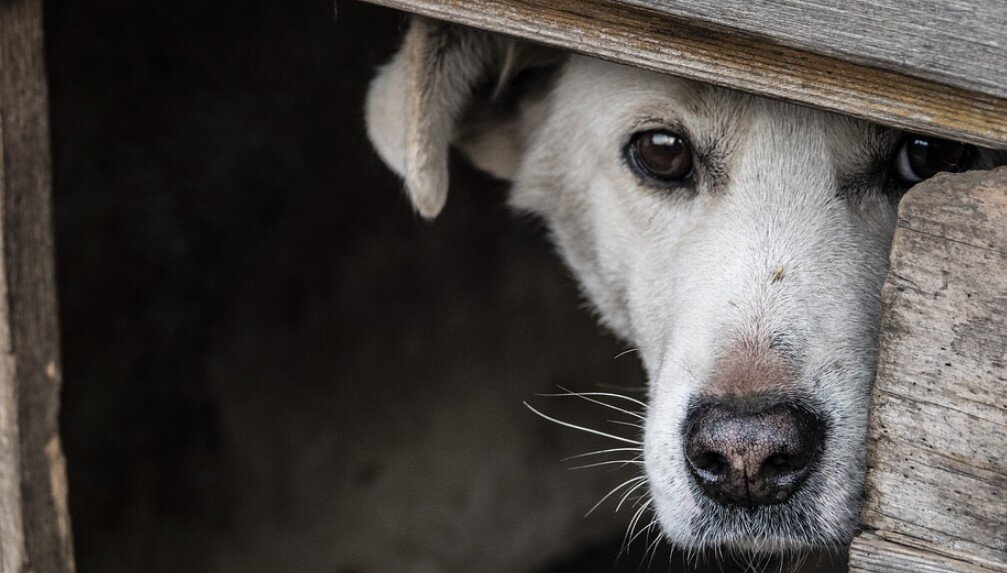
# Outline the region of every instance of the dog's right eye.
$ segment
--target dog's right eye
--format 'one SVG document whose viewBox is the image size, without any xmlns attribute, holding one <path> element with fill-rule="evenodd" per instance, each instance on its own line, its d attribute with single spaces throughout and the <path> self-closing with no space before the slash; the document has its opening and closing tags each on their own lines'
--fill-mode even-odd
<svg viewBox="0 0 1007 573">
<path fill-rule="evenodd" d="M 635 133 L 631 138 L 626 149 L 626 155 L 629 165 L 643 178 L 665 185 L 687 179 L 692 176 L 694 169 L 693 152 L 684 138 L 668 130 L 657 129 Z"/>
</svg>

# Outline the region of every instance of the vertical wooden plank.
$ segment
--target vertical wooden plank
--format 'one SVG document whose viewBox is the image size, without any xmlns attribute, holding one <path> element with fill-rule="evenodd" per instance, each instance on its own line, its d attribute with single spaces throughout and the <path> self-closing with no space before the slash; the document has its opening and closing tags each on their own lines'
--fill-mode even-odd
<svg viewBox="0 0 1007 573">
<path fill-rule="evenodd" d="M 992 569 L 988 569 L 978 564 L 951 558 L 925 549 L 921 549 L 884 538 L 867 531 L 854 539 L 850 549 L 849 570 L 853 573 L 997 573 Z"/>
<path fill-rule="evenodd" d="M 51 216 L 51 194 L 47 89 L 45 80 L 41 0 L 1 0 L 0 7 L 0 232 L 3 247 L 0 273 L 0 353 L 0 509 L 0 573 L 33 572 L 65 572 L 74 570 L 67 500 L 65 468 L 58 431 L 60 373 Z"/>
<path fill-rule="evenodd" d="M 854 544 L 851 554 L 851 571 L 917 571 L 924 561 L 959 564 L 953 570 L 1007 571 L 1007 314 L 1007 166 L 991 171 L 940 175 L 914 188 L 901 203 L 898 228 L 893 244 L 891 270 L 883 290 L 884 310 L 868 437 L 867 497 L 862 521 L 875 532 Z"/>
</svg>

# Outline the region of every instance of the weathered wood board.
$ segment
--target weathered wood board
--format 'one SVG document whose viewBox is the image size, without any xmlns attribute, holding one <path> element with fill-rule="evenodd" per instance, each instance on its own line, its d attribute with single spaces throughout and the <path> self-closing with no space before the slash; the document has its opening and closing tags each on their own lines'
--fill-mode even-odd
<svg viewBox="0 0 1007 573">
<path fill-rule="evenodd" d="M 851 571 L 861 573 L 994 573 L 996 569 L 989 569 L 977 564 L 948 557 L 926 549 L 921 549 L 886 539 L 872 533 L 865 533 L 855 538 L 851 546 L 849 566 Z"/>
<path fill-rule="evenodd" d="M 952 85 L 1007 98 L 1007 2 L 984 0 L 843 0 L 716 0 L 622 0 L 626 3 L 647 8 L 657 12 L 723 26 L 758 35 L 783 45 Z"/>
<path fill-rule="evenodd" d="M 53 256 L 47 98 L 43 56 L 41 0 L 7 0 L 0 3 L 0 201 L 0 385 L 0 573 L 74 571 L 67 499 L 66 478 L 57 425 L 60 383 L 58 335 Z"/>
<path fill-rule="evenodd" d="M 374 3 L 482 29 L 502 33 L 617 62 L 855 116 L 899 128 L 999 148 L 1007 148 L 1007 98 L 990 94 L 1007 91 L 1007 86 L 982 91 L 858 63 L 862 58 L 820 54 L 779 44 L 757 18 L 751 21 L 751 31 L 732 26 L 727 18 L 716 25 L 672 13 L 670 9 L 654 9 L 661 2 L 594 0 L 367 0 Z M 842 13 L 825 20 L 826 12 L 820 11 L 822 35 L 840 24 Z M 930 42 L 925 31 L 910 27 L 919 42 Z M 957 37 L 956 49 L 967 49 L 967 41 Z M 848 44 L 851 51 L 865 44 L 865 40 Z M 999 67 L 1003 62 L 982 62 L 976 65 Z M 708 10 L 715 10 L 722 2 L 714 2 Z"/>
<path fill-rule="evenodd" d="M 892 267 L 883 292 L 884 312 L 868 439 L 867 497 L 863 521 L 890 545 L 913 546 L 979 567 L 1007 572 L 1007 316 L 1007 167 L 992 171 L 938 176 L 912 189 L 900 206 L 899 228 L 892 247 Z M 850 565 L 852 571 L 875 571 L 857 548 L 876 544 L 872 538 L 855 543 Z"/>
</svg>

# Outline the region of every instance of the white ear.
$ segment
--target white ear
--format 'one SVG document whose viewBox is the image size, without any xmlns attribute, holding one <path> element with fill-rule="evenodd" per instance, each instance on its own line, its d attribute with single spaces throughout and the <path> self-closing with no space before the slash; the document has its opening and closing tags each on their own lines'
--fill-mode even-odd
<svg viewBox="0 0 1007 573">
<path fill-rule="evenodd" d="M 369 90 L 366 110 L 368 134 L 383 160 L 404 179 L 407 191 L 416 210 L 425 218 L 433 218 L 442 210 L 447 196 L 449 146 L 455 135 L 458 119 L 469 103 L 476 88 L 500 68 L 506 53 L 506 40 L 495 36 L 414 16 L 402 47 L 390 63 L 382 68 Z"/>
<path fill-rule="evenodd" d="M 407 192 L 416 210 L 425 218 L 434 218 L 443 208 L 447 197 L 449 148 L 454 143 L 478 167 L 502 179 L 510 179 L 517 169 L 522 153 L 522 130 L 536 128 L 521 121 L 526 111 L 541 101 L 551 73 L 567 56 L 563 53 L 484 32 L 414 16 L 401 48 L 370 85 L 366 107 L 368 135 L 383 160 L 404 179 Z"/>
<path fill-rule="evenodd" d="M 408 106 L 406 100 L 408 89 L 408 75 L 405 60 L 406 54 L 404 49 L 399 51 L 391 61 L 380 69 L 377 76 L 370 85 L 367 96 L 365 112 L 368 137 L 381 158 L 393 172 L 404 178 L 406 170 L 405 162 L 406 134 L 408 123 Z"/>
</svg>

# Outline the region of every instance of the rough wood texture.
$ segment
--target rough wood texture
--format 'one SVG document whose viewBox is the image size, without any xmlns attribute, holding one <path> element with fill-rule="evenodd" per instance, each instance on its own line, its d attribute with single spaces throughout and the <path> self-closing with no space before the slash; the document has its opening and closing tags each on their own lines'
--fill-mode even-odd
<svg viewBox="0 0 1007 573">
<path fill-rule="evenodd" d="M 1007 98 L 1007 2 L 983 0 L 920 0 L 911 2 L 901 0 L 746 0 L 622 0 L 627 4 L 648 8 L 657 12 L 729 27 L 761 36 L 783 45 L 970 89 Z"/>
<path fill-rule="evenodd" d="M 50 178 L 47 96 L 43 59 L 41 0 L 7 0 L 0 3 L 0 205 L 0 226 L 3 250 L 0 273 L 0 349 L 0 563 L 0 573 L 73 571 L 73 566 L 64 463 L 57 428 L 60 381 L 50 197 Z"/>
<path fill-rule="evenodd" d="M 857 537 L 851 545 L 849 567 L 851 573 L 993 573 L 995 569 L 988 569 L 980 565 L 936 554 L 930 551 L 912 547 L 888 540 L 872 533 L 864 533 Z"/>
<path fill-rule="evenodd" d="M 870 425 L 865 523 L 884 537 L 900 536 L 903 541 L 994 570 L 1007 570 L 1007 390 L 1007 167 L 992 171 L 938 176 L 910 191 L 900 207 L 899 228 L 893 244 L 891 272 L 883 291 L 884 311 Z"/>
<path fill-rule="evenodd" d="M 872 67 L 793 48 L 725 26 L 710 27 L 693 19 L 687 19 L 610 0 L 369 0 L 375 3 L 530 40 L 622 63 L 839 112 L 910 130 L 1000 148 L 1007 148 L 1007 98 Z M 836 21 L 821 24 L 822 29 L 832 28 Z M 981 65 L 1003 65 L 985 62 Z"/>
</svg>

